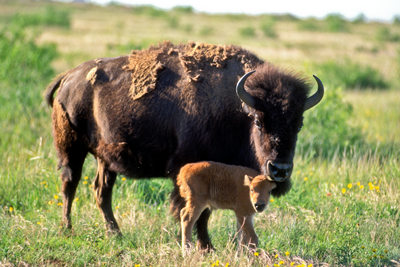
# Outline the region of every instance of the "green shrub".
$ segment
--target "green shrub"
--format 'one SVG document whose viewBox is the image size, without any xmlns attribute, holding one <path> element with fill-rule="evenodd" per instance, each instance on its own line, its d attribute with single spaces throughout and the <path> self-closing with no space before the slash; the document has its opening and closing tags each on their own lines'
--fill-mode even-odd
<svg viewBox="0 0 400 267">
<path fill-rule="evenodd" d="M 254 37 L 256 35 L 255 30 L 253 27 L 249 26 L 248 27 L 240 28 L 239 30 L 239 34 L 244 37 Z"/>
<path fill-rule="evenodd" d="M 51 6 L 47 6 L 44 12 L 29 14 L 15 14 L 11 19 L 11 24 L 23 28 L 27 26 L 38 26 L 42 25 L 47 26 L 56 26 L 68 28 L 70 27 L 70 13 L 66 10 L 62 10 L 58 8 L 55 8 Z"/>
<path fill-rule="evenodd" d="M 369 66 L 360 65 L 360 64 L 351 62 L 348 58 L 342 63 L 338 63 L 334 61 L 329 61 L 322 64 L 317 65 L 317 69 L 321 74 L 321 79 L 327 80 L 331 84 L 335 86 L 340 86 L 346 89 L 367 89 L 365 88 L 382 89 L 387 88 L 389 85 L 383 77 L 381 73 Z"/>
<path fill-rule="evenodd" d="M 343 32 L 348 31 L 347 23 L 343 16 L 339 14 L 329 14 L 325 19 L 327 30 L 331 32 Z"/>
<path fill-rule="evenodd" d="M 307 18 L 309 19 L 301 20 L 300 20 L 298 24 L 298 28 L 299 30 L 308 31 L 318 31 L 321 29 L 320 24 L 315 18 Z"/>
<path fill-rule="evenodd" d="M 176 6 L 172 8 L 172 11 L 177 13 L 186 14 L 193 14 L 194 12 L 194 11 L 193 7 L 189 6 Z"/>
<path fill-rule="evenodd" d="M 400 15 L 395 15 L 393 18 L 393 24 L 398 25 L 400 25 Z"/>
<path fill-rule="evenodd" d="M 269 18 L 270 19 L 266 18 L 268 19 L 264 19 L 261 24 L 261 27 L 260 27 L 265 36 L 272 38 L 276 38 L 277 36 L 277 34 L 275 30 L 275 22 L 273 19 Z"/>
<path fill-rule="evenodd" d="M 179 27 L 179 18 L 176 16 L 171 16 L 167 18 L 167 20 L 169 27 L 175 29 Z"/>
<path fill-rule="evenodd" d="M 366 23 L 367 21 L 367 17 L 362 13 L 358 15 L 353 21 L 353 23 L 358 24 Z"/>
<path fill-rule="evenodd" d="M 396 34 L 392 34 L 389 28 L 387 27 L 382 27 L 378 29 L 376 33 L 376 38 L 378 41 L 387 42 L 396 42 L 400 41 L 400 35 Z"/>
<path fill-rule="evenodd" d="M 186 32 L 187 33 L 191 33 L 193 29 L 193 25 L 191 24 L 184 24 L 186 25 L 182 25 L 182 30 Z"/>
<path fill-rule="evenodd" d="M 211 26 L 203 26 L 200 30 L 199 34 L 202 36 L 209 36 L 213 34 L 214 32 L 214 28 Z"/>
<path fill-rule="evenodd" d="M 143 5 L 139 6 L 135 6 L 133 9 L 133 13 L 139 15 L 146 15 L 152 17 L 168 17 L 168 12 L 162 9 L 160 9 L 150 5 Z"/>
<path fill-rule="evenodd" d="M 352 116 L 352 109 L 351 105 L 344 102 L 340 86 L 330 90 L 328 86 L 326 86 L 325 94 L 322 100 L 318 105 L 304 113 L 304 126 L 298 136 L 299 137 L 298 146 L 299 153 L 305 158 L 318 156 L 331 158 L 341 152 L 363 139 L 360 130 L 349 123 Z"/>
</svg>

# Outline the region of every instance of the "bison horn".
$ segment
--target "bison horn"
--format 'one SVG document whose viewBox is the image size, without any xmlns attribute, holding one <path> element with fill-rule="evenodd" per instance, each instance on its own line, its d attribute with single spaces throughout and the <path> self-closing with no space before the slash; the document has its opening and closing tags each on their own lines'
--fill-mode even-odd
<svg viewBox="0 0 400 267">
<path fill-rule="evenodd" d="M 316 93 L 308 98 L 306 101 L 304 110 L 307 110 L 313 107 L 319 103 L 322 99 L 324 94 L 324 87 L 320 79 L 314 75 L 313 76 L 318 84 L 318 89 Z"/>
<path fill-rule="evenodd" d="M 237 84 L 236 88 L 236 92 L 239 98 L 246 104 L 250 107 L 254 109 L 255 109 L 255 103 L 253 97 L 245 90 L 244 85 L 246 80 L 249 76 L 255 72 L 256 71 L 251 71 L 242 76 L 238 83 Z"/>
</svg>

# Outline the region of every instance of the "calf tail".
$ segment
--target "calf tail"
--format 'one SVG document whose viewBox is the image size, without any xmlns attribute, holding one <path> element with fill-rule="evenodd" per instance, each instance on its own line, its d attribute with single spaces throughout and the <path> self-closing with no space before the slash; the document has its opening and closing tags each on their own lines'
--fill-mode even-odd
<svg viewBox="0 0 400 267">
<path fill-rule="evenodd" d="M 65 73 L 62 73 L 56 76 L 52 82 L 48 85 L 45 91 L 45 99 L 49 106 L 52 107 L 53 107 L 54 98 L 54 94 L 57 89 L 59 88 L 61 83 L 63 79 L 66 75 L 66 71 Z"/>
<path fill-rule="evenodd" d="M 175 184 L 175 180 L 174 183 L 174 188 L 171 194 L 170 201 L 170 211 L 176 220 L 180 221 L 180 212 L 185 206 L 186 202 L 184 198 L 182 197 L 181 196 L 179 192 L 179 187 Z"/>
</svg>

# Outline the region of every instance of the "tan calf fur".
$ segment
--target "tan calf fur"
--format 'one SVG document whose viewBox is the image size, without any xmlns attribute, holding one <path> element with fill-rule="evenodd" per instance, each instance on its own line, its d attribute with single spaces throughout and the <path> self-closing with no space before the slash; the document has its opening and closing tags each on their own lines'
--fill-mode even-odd
<svg viewBox="0 0 400 267">
<path fill-rule="evenodd" d="M 184 165 L 177 177 L 177 183 L 181 197 L 185 198 L 186 204 L 181 211 L 182 247 L 184 254 L 190 246 L 193 225 L 197 220 L 202 212 L 207 208 L 214 209 L 229 209 L 234 211 L 237 218 L 238 228 L 241 244 L 256 247 L 258 244 L 258 238 L 254 230 L 253 223 L 253 217 L 255 213 L 263 211 L 269 202 L 271 191 L 276 187 L 275 183 L 268 180 L 266 176 L 260 174 L 256 171 L 252 169 L 240 166 L 228 165 L 220 163 L 207 161 Z"/>
</svg>

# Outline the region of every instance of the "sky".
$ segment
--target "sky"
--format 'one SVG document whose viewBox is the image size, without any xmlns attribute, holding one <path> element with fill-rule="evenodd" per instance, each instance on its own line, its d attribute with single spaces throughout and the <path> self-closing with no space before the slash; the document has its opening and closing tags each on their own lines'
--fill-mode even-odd
<svg viewBox="0 0 400 267">
<path fill-rule="evenodd" d="M 331 13 L 339 13 L 349 20 L 353 19 L 362 13 L 370 20 L 375 20 L 380 21 L 391 22 L 395 15 L 400 15 L 400 0 L 320 0 L 247 0 L 243 1 L 207 0 L 188 1 L 180 0 L 118 0 L 115 2 L 134 5 L 151 5 L 165 9 L 170 9 L 175 6 L 192 6 L 196 12 L 219 13 L 233 13 L 260 14 L 264 13 L 269 14 L 284 14 L 289 13 L 300 18 L 305 18 L 309 17 L 322 18 Z M 93 3 L 106 4 L 111 0 L 89 0 Z"/>
</svg>

